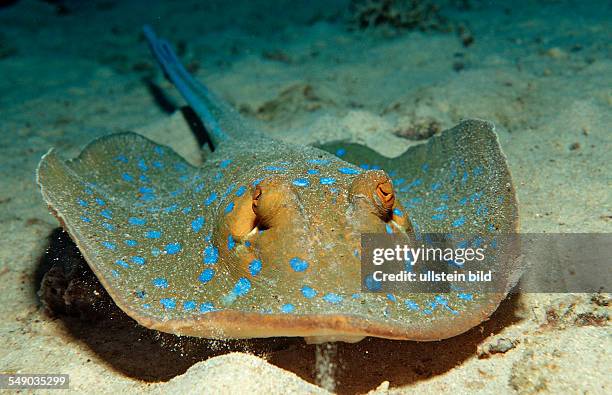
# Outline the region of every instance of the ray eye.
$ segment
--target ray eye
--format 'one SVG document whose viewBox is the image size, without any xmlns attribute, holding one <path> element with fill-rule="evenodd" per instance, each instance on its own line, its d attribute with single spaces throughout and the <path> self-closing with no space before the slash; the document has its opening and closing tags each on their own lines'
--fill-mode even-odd
<svg viewBox="0 0 612 395">
<path fill-rule="evenodd" d="M 253 212 L 256 212 L 262 192 L 260 186 L 257 186 L 253 193 L 252 198 L 252 208 Z"/>
<path fill-rule="evenodd" d="M 376 189 L 376 193 L 380 200 L 384 208 L 388 210 L 392 209 L 395 201 L 395 196 L 392 185 L 390 181 L 385 181 L 378 184 Z"/>
</svg>

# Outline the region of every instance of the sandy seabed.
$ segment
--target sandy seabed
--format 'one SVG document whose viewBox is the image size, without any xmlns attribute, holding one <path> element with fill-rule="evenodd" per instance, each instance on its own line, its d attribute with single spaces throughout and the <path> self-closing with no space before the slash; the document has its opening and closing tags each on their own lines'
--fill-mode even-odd
<svg viewBox="0 0 612 395">
<path fill-rule="evenodd" d="M 345 2 L 310 2 L 307 7 L 287 1 L 235 3 L 186 1 L 179 4 L 102 1 L 90 2 L 21 1 L 0 10 L 0 220 L 4 231 L 0 251 L 0 372 L 70 373 L 72 392 L 116 393 L 123 391 L 148 391 L 162 393 L 325 393 L 316 385 L 315 348 L 298 339 L 277 339 L 231 344 L 167 337 L 139 327 L 128 319 L 88 322 L 77 318 L 46 315 L 37 296 L 42 262 L 57 222 L 48 212 L 35 184 L 34 171 L 41 156 L 52 146 L 71 158 L 92 138 L 131 129 L 170 145 L 191 159 L 198 148 L 181 113 L 172 111 L 183 103 L 171 86 L 160 77 L 139 31 L 143 23 L 150 23 L 179 47 L 179 53 L 196 76 L 258 123 L 271 137 L 304 144 L 342 139 L 362 143 L 388 156 L 398 155 L 415 142 L 402 136 L 424 127 L 449 128 L 466 118 L 481 118 L 494 122 L 512 171 L 520 204 L 521 231 L 528 232 L 596 233 L 612 231 L 612 73 L 611 6 L 606 2 L 551 1 L 513 2 L 513 7 L 477 2 L 468 10 L 454 11 L 451 17 L 467 22 L 474 40 L 467 48 L 454 33 L 350 29 Z M 337 344 L 335 389 L 342 393 L 574 393 L 611 394 L 612 342 L 608 294 L 522 294 L 509 297 L 488 321 L 462 335 L 440 342 L 421 343 L 368 339 L 356 344 Z M 159 105 L 147 80 L 160 87 L 169 97 L 166 107 Z"/>
</svg>

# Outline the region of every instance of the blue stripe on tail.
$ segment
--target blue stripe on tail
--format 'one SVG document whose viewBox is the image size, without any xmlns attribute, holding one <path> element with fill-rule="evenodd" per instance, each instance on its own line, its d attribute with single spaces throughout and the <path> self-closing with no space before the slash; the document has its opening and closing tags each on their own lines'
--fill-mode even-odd
<svg viewBox="0 0 612 395">
<path fill-rule="evenodd" d="M 222 128 L 218 121 L 219 114 L 213 114 L 213 105 L 220 107 L 224 106 L 219 99 L 202 84 L 193 78 L 185 68 L 168 42 L 158 38 L 153 30 L 150 26 L 144 25 L 143 31 L 152 52 L 162 68 L 167 77 L 175 86 L 187 102 L 201 119 L 208 133 L 214 146 L 229 137 L 227 131 Z"/>
</svg>

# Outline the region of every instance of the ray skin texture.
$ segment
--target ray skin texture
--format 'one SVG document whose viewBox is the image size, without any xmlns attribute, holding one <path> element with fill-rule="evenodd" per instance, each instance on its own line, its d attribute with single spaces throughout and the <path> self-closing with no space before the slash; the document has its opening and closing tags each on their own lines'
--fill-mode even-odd
<svg viewBox="0 0 612 395">
<path fill-rule="evenodd" d="M 352 144 L 332 144 L 320 148 L 291 145 L 266 137 L 186 72 L 167 42 L 158 39 L 149 27 L 144 33 L 164 72 L 203 121 L 215 149 L 202 167 L 193 167 L 171 150 L 134 133 L 113 134 L 91 142 L 76 159 L 63 161 L 52 148 L 41 160 L 36 176 L 45 202 L 78 246 L 93 271 L 118 306 L 144 327 L 175 334 L 224 339 L 281 336 L 301 336 L 312 342 L 357 341 L 366 336 L 427 341 L 447 338 L 464 332 L 490 317 L 515 281 L 520 268 L 514 259 L 497 257 L 488 264 L 504 267 L 509 274 L 499 292 L 397 293 L 363 292 L 360 268 L 361 233 L 392 233 L 409 241 L 426 232 L 462 232 L 491 238 L 516 231 L 518 225 L 516 199 L 505 159 L 490 122 L 468 120 L 393 159 L 386 158 L 365 147 Z"/>
</svg>

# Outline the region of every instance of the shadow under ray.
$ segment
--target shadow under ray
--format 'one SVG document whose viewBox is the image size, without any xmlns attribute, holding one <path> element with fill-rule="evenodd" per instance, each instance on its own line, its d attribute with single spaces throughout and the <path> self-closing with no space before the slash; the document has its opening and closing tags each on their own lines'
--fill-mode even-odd
<svg viewBox="0 0 612 395">
<path fill-rule="evenodd" d="M 365 393 L 376 388 L 384 381 L 389 381 L 391 387 L 403 386 L 448 372 L 476 354 L 478 345 L 491 335 L 501 332 L 504 328 L 521 320 L 515 313 L 519 306 L 519 295 L 513 294 L 504 300 L 489 320 L 460 335 L 440 341 L 424 342 L 391 340 L 369 337 L 355 344 L 339 343 L 337 348 L 336 391 L 341 394 Z M 315 383 L 315 345 L 302 344 L 293 349 L 280 350 L 270 355 L 268 362 L 293 372 L 309 382 Z"/>
<path fill-rule="evenodd" d="M 271 353 L 303 342 L 301 339 L 281 338 L 235 340 L 215 340 L 173 335 L 148 329 L 140 325 L 117 307 L 95 276 L 68 235 L 61 228 L 57 228 L 50 235 L 47 251 L 40 261 L 35 278 L 39 280 L 33 286 L 40 287 L 38 294 L 42 303 L 49 315 L 61 321 L 68 336 L 86 344 L 106 364 L 129 377 L 149 382 L 166 381 L 183 373 L 196 363 L 215 356 L 237 351 L 249 353 L 263 357 Z"/>
</svg>

